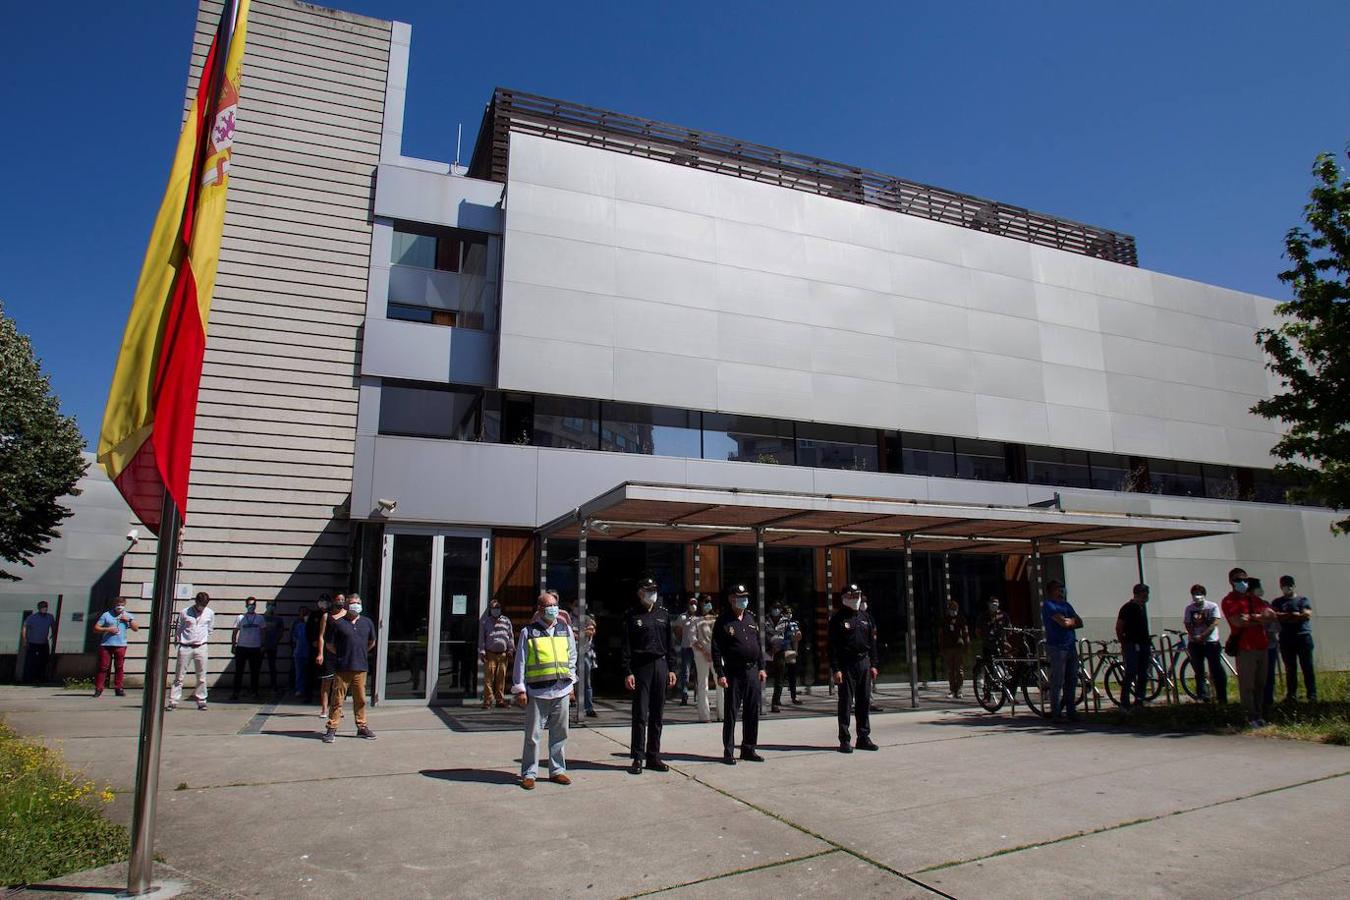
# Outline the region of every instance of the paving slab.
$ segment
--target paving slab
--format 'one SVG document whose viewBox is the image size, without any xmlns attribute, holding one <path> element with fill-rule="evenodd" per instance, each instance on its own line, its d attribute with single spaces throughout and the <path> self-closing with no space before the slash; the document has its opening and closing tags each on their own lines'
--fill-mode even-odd
<svg viewBox="0 0 1350 900">
<path fill-rule="evenodd" d="M 901 900 L 919 900 L 941 896 L 906 879 L 841 851 L 833 851 L 796 861 L 718 877 L 658 892 L 652 895 L 663 900 L 715 898 L 805 898 L 840 896 L 897 898 Z"/>
</svg>

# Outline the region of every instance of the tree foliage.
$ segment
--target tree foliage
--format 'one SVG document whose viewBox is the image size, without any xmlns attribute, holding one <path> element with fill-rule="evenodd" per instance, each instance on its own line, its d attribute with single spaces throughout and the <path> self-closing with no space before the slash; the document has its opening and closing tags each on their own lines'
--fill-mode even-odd
<svg viewBox="0 0 1350 900">
<path fill-rule="evenodd" d="M 1259 330 L 1255 338 L 1268 355 L 1267 368 L 1280 377 L 1285 390 L 1257 403 L 1251 411 L 1266 418 L 1282 420 L 1288 431 L 1271 450 L 1281 461 L 1276 470 L 1295 476 L 1300 484 L 1296 495 L 1325 502 L 1338 511 L 1350 508 L 1350 264 L 1350 183 L 1331 154 L 1320 154 L 1313 165 L 1314 185 L 1304 210 L 1306 225 L 1292 228 L 1284 240 L 1290 267 L 1278 277 L 1290 287 L 1294 298 L 1276 307 L 1285 320 L 1279 327 Z M 1350 531 L 1349 516 L 1335 523 L 1340 532 Z"/>
<path fill-rule="evenodd" d="M 0 562 L 32 566 L 32 559 L 46 550 L 51 539 L 57 536 L 60 523 L 73 513 L 57 502 L 61 497 L 77 493 L 76 484 L 87 467 L 82 455 L 83 441 L 72 417 L 61 415 L 58 399 L 51 393 L 49 378 L 43 374 L 27 336 L 20 334 L 0 302 Z M 0 565 L 0 580 L 19 580 L 19 576 Z"/>
</svg>

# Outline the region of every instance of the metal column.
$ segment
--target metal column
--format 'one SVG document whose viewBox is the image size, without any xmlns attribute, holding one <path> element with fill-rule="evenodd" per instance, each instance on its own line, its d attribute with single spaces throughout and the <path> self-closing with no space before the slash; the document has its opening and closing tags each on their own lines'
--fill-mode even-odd
<svg viewBox="0 0 1350 900">
<path fill-rule="evenodd" d="M 832 618 L 833 611 L 832 606 L 832 598 L 834 590 L 833 577 L 833 548 L 826 548 L 824 552 L 825 556 L 825 610 L 827 622 Z M 832 678 L 827 678 L 828 695 L 834 696 L 834 684 Z"/>
<path fill-rule="evenodd" d="M 542 592 L 547 589 L 547 573 L 548 561 L 547 536 L 541 534 L 538 539 L 539 543 L 539 590 Z"/>
<path fill-rule="evenodd" d="M 577 712 L 577 725 L 584 727 L 585 723 L 584 712 L 581 708 L 584 704 L 590 672 L 585 662 L 589 646 L 585 625 L 587 613 L 587 563 L 588 521 L 583 521 L 579 529 L 578 544 L 578 585 L 577 618 L 576 626 L 578 635 L 578 694 L 577 703 L 573 705 Z"/>
<path fill-rule="evenodd" d="M 905 570 L 905 591 L 907 626 L 908 663 L 912 708 L 917 708 L 918 704 L 917 657 L 913 568 L 912 533 L 905 533 L 904 538 Z"/>
<path fill-rule="evenodd" d="M 701 583 L 701 545 L 697 542 L 692 545 L 693 555 L 693 563 L 694 591 L 697 594 L 702 592 Z"/>
<path fill-rule="evenodd" d="M 762 528 L 757 528 L 755 532 L 756 544 L 756 575 L 757 613 L 761 654 L 767 666 L 766 636 L 767 624 L 765 617 L 765 603 L 766 583 L 764 549 L 764 532 Z"/>
<path fill-rule="evenodd" d="M 1032 628 L 1040 628 L 1043 621 L 1043 614 L 1042 609 L 1045 597 L 1045 593 L 1043 559 L 1040 553 L 1040 543 L 1038 538 L 1031 538 L 1031 584 L 1033 600 L 1035 607 L 1035 618 Z"/>
<path fill-rule="evenodd" d="M 1142 544 L 1136 544 L 1136 556 L 1138 579 L 1138 583 L 1142 584 L 1146 583 L 1143 558 Z"/>
</svg>

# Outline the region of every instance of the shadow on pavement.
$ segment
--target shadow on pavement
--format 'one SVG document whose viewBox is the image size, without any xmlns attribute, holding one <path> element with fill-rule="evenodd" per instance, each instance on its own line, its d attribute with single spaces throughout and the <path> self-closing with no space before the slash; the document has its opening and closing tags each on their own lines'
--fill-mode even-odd
<svg viewBox="0 0 1350 900">
<path fill-rule="evenodd" d="M 1152 729 L 1142 728 L 1128 721 L 1105 721 L 1089 718 L 1071 723 L 1056 723 L 1030 715 L 1026 716 L 1014 716 L 998 714 L 935 718 L 927 724 L 940 727 L 975 728 L 996 728 L 1026 732 L 1063 735 L 1069 737 L 1077 733 L 1116 734 L 1144 737 L 1159 737 L 1177 739 L 1211 735 L 1216 732 L 1194 731 L 1183 731 L 1161 728 Z"/>
<path fill-rule="evenodd" d="M 323 729 L 317 730 L 268 730 L 260 733 L 266 736 L 277 736 L 296 739 L 321 740 L 323 736 Z M 338 739 L 346 737 L 356 738 L 354 734 L 337 734 Z"/>
<path fill-rule="evenodd" d="M 513 773 L 490 769 L 457 768 L 455 769 L 422 769 L 419 774 L 425 777 L 455 782 L 510 785 L 518 784 L 519 778 Z"/>
</svg>

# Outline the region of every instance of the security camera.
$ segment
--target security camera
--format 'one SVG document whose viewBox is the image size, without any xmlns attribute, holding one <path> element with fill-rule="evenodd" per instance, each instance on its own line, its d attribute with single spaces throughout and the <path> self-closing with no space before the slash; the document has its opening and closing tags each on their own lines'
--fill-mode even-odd
<svg viewBox="0 0 1350 900">
<path fill-rule="evenodd" d="M 138 530 L 134 528 L 126 534 L 126 539 L 131 546 L 135 546 L 140 541 Z"/>
<path fill-rule="evenodd" d="M 392 513 L 397 508 L 397 500 L 381 498 L 377 500 L 377 506 L 380 512 L 384 514 Z"/>
</svg>

